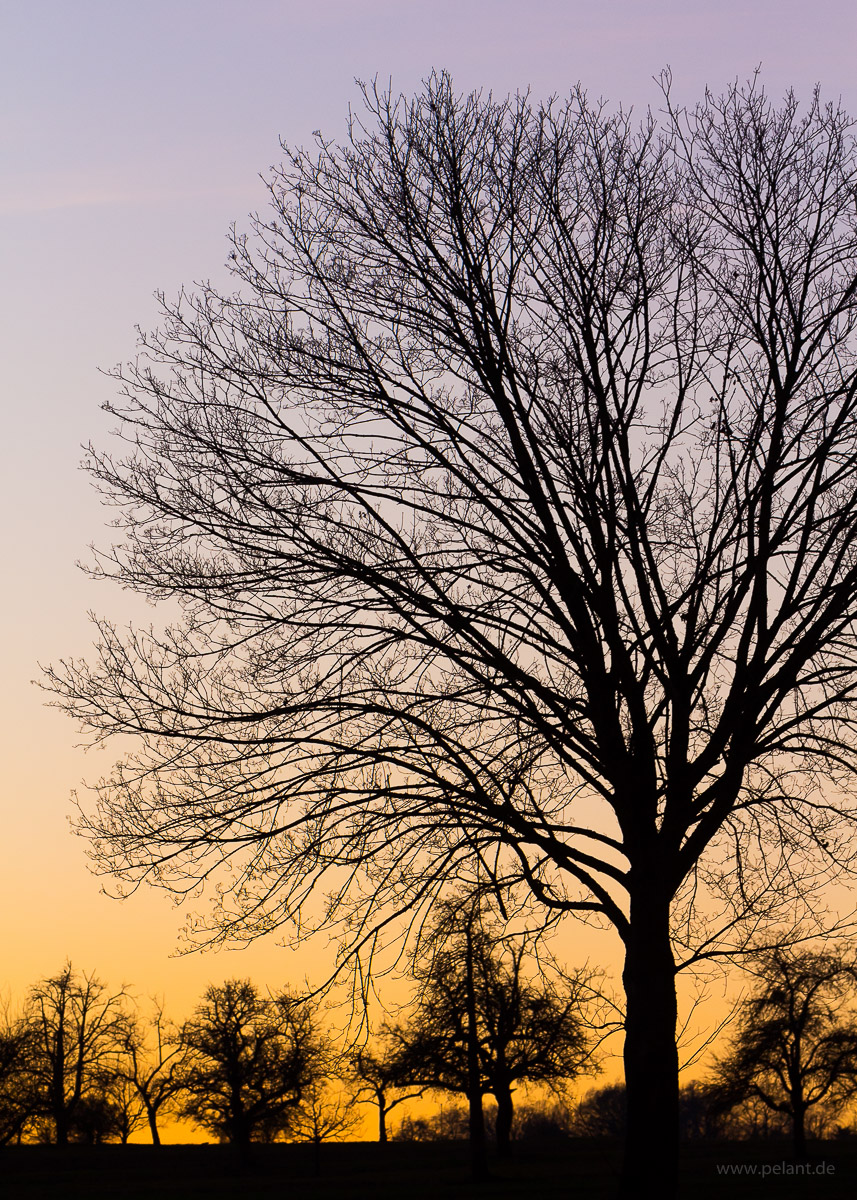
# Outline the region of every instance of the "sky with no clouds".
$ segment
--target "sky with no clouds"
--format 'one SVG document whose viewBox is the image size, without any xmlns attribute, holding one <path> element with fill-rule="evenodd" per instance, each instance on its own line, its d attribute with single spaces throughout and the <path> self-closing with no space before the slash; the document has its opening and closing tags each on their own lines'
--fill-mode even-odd
<svg viewBox="0 0 857 1200">
<path fill-rule="evenodd" d="M 2 536 L 0 711 L 3 762 L 0 777 L 0 988 L 20 997 L 29 982 L 58 968 L 66 957 L 116 983 L 128 980 L 143 994 L 164 993 L 177 1014 L 187 1010 L 206 982 L 240 973 L 272 986 L 321 970 L 330 957 L 324 946 L 300 957 L 266 943 L 232 954 L 171 958 L 181 917 L 162 896 L 148 891 L 120 904 L 105 898 L 85 865 L 84 845 L 69 833 L 70 791 L 103 770 L 107 760 L 76 750 L 76 731 L 31 684 L 40 663 L 87 652 L 89 608 L 122 622 L 158 619 L 129 594 L 89 581 L 75 566 L 91 542 L 107 543 L 106 517 L 79 466 L 82 442 L 106 443 L 108 422 L 99 409 L 115 385 L 98 371 L 134 354 L 134 326 L 156 321 L 155 289 L 171 293 L 201 277 L 223 278 L 227 227 L 266 202 L 260 176 L 279 156 L 279 138 L 298 146 L 320 129 L 327 138 L 343 138 L 349 104 L 360 103 L 354 78 L 391 81 L 395 91 L 413 92 L 432 69 L 448 68 L 458 90 L 531 91 L 535 99 L 566 92 L 578 80 L 590 93 L 641 111 L 660 102 L 653 77 L 669 64 L 678 98 L 687 102 L 760 69 L 774 96 L 791 86 L 804 98 L 819 81 L 824 95 L 857 113 L 857 11 L 852 0 L 721 0 L 716 4 L 694 0 L 433 0 L 133 0 L 0 0 L 0 349 Z M 595 953 L 594 946 L 569 932 L 569 957 Z"/>
</svg>

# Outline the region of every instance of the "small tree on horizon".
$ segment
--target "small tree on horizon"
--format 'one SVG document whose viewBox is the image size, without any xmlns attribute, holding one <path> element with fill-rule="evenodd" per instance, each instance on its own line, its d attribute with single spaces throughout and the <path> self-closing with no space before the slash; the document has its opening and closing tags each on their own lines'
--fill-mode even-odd
<svg viewBox="0 0 857 1200">
<path fill-rule="evenodd" d="M 513 1091 L 522 1084 L 544 1084 L 561 1094 L 584 1069 L 594 1070 L 593 1046 L 596 1039 L 587 1019 L 595 994 L 590 973 L 563 974 L 542 955 L 531 963 L 532 941 L 509 936 L 505 925 L 491 916 L 482 897 L 457 895 L 439 905 L 431 927 L 415 952 L 412 973 L 417 983 L 414 1007 L 407 1021 L 388 1028 L 389 1037 L 397 1045 L 400 1081 L 464 1094 L 476 1114 L 477 1136 L 483 1095 L 491 1093 L 497 1105 L 495 1128 L 499 1154 L 509 1154 L 514 1116 Z"/>
<path fill-rule="evenodd" d="M 401 1072 L 398 1057 L 398 1047 L 387 1031 L 382 1033 L 371 1048 L 366 1046 L 356 1048 L 348 1058 L 348 1074 L 353 1087 L 355 1104 L 373 1103 L 378 1109 L 378 1141 L 385 1145 L 389 1139 L 387 1116 L 400 1105 L 423 1095 L 425 1087 L 412 1088 L 402 1084 L 400 1078 Z"/>
<path fill-rule="evenodd" d="M 627 1124 L 627 1090 L 625 1084 L 617 1082 L 588 1090 L 574 1109 L 572 1121 L 573 1135 L 586 1137 L 599 1138 L 604 1137 L 620 1139 L 624 1136 Z"/>
<path fill-rule="evenodd" d="M 185 1083 L 184 1066 L 189 1051 L 179 1028 L 165 1018 L 163 1003 L 156 1001 L 151 1019 L 143 1025 L 138 1015 L 129 1023 L 123 1046 L 123 1059 L 120 1069 L 123 1077 L 139 1098 L 147 1121 L 153 1145 L 160 1145 L 159 1116 L 176 1108 Z"/>
<path fill-rule="evenodd" d="M 738 1029 L 726 1054 L 717 1063 L 713 1077 L 717 1109 L 724 1113 L 750 1099 L 756 1099 L 771 1112 L 789 1120 L 795 1158 L 806 1158 L 806 1121 L 814 1109 L 824 1106 L 828 1116 L 844 1108 L 857 1092 L 857 967 L 853 954 L 843 948 L 821 951 L 783 947 L 758 954 L 748 968 L 756 981 L 752 993 L 739 1008 Z"/>
<path fill-rule="evenodd" d="M 286 1141 L 311 1144 L 313 1148 L 314 1171 L 317 1176 L 321 1171 L 321 1148 L 323 1143 L 347 1141 L 362 1120 L 350 1092 L 332 1073 L 326 1076 L 320 1075 L 309 1082 L 299 1103 L 290 1113 L 285 1135 Z"/>
<path fill-rule="evenodd" d="M 78 973 L 68 961 L 58 975 L 41 980 L 30 988 L 25 1003 L 25 1019 L 29 1034 L 28 1070 L 37 1099 L 38 1109 L 51 1139 L 61 1146 L 70 1141 L 81 1106 L 93 1112 L 102 1103 L 119 1071 L 124 1042 L 130 1022 L 127 990 L 123 987 L 113 993 L 94 974 Z"/>
<path fill-rule="evenodd" d="M 468 1141 L 470 1136 L 470 1113 L 467 1105 L 458 1103 L 440 1105 L 436 1112 L 418 1116 L 404 1115 L 398 1127 L 393 1132 L 393 1141 L 418 1142 Z M 486 1123 L 490 1129 L 492 1112 L 489 1108 L 486 1114 Z"/>
<path fill-rule="evenodd" d="M 311 1084 L 324 1069 L 323 1050 L 312 1006 L 284 991 L 266 998 L 250 980 L 232 979 L 208 988 L 191 1018 L 182 1027 L 181 1042 L 186 1054 L 182 1068 L 182 1099 L 177 1111 L 206 1131 L 246 1152 L 253 1140 L 271 1141 L 286 1134 L 292 1117 Z"/>
</svg>

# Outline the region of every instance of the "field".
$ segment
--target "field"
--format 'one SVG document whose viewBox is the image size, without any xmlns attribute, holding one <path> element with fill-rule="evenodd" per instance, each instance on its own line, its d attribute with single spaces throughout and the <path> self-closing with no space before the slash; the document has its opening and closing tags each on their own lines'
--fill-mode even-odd
<svg viewBox="0 0 857 1200">
<path fill-rule="evenodd" d="M 459 1143 L 393 1143 L 385 1148 L 369 1142 L 320 1146 L 319 1156 L 310 1145 L 255 1146 L 250 1162 L 241 1167 L 229 1147 L 205 1145 L 186 1146 L 8 1147 L 0 1151 L 0 1195 L 11 1200 L 184 1200 L 287 1200 L 456 1200 L 476 1196 L 499 1198 L 606 1200 L 614 1193 L 621 1147 L 611 1142 L 580 1141 L 518 1147 L 511 1162 L 491 1162 L 491 1179 L 477 1186 L 469 1180 L 467 1146 Z M 756 1198 L 843 1200 L 857 1195 L 857 1142 L 819 1143 L 811 1148 L 811 1174 L 793 1174 L 787 1147 L 778 1143 L 696 1143 L 683 1148 L 680 1195 L 692 1200 Z M 735 1164 L 741 1173 L 723 1171 Z"/>
</svg>

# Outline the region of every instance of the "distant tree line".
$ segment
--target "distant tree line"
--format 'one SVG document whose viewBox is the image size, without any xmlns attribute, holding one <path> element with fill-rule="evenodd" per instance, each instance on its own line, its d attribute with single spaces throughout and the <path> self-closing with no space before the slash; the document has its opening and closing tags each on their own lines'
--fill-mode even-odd
<svg viewBox="0 0 857 1200">
<path fill-rule="evenodd" d="M 340 1050 L 323 1027 L 317 1002 L 287 990 L 266 996 L 249 980 L 234 979 L 208 988 L 188 1021 L 176 1025 L 157 1002 L 145 1016 L 125 987 L 113 992 L 93 974 L 77 972 L 69 962 L 59 973 L 31 986 L 20 1014 L 6 1013 L 0 1031 L 0 1143 L 30 1140 L 58 1143 L 122 1141 L 147 1127 L 153 1144 L 160 1144 L 163 1118 L 187 1120 L 213 1138 L 246 1149 L 250 1143 L 279 1140 L 324 1141 L 353 1132 L 367 1103 L 377 1106 L 379 1141 L 386 1142 L 388 1115 L 401 1104 L 426 1093 L 464 1095 L 470 1106 L 471 1141 L 484 1156 L 483 1096 L 493 1096 L 498 1114 L 493 1123 L 501 1149 L 508 1150 L 514 1116 L 513 1091 L 523 1084 L 545 1084 L 558 1095 L 593 1061 L 592 988 L 586 973 L 568 975 L 535 954 L 526 939 L 503 939 L 504 927 L 480 903 L 457 898 L 445 906 L 425 934 L 411 969 L 417 993 L 408 1020 L 385 1024 L 371 1043 Z"/>
<path fill-rule="evenodd" d="M 86 1142 L 127 1141 L 133 1133 L 148 1125 L 152 1143 L 160 1144 L 160 1121 L 167 1115 L 189 1120 L 218 1140 L 244 1147 L 254 1140 L 268 1141 L 300 1130 L 312 1095 L 331 1072 L 333 1059 L 313 1004 L 286 991 L 266 997 L 248 980 L 232 980 L 208 988 L 191 1018 L 179 1026 L 168 1020 L 160 1004 L 144 1019 L 125 987 L 113 993 L 93 974 L 78 972 L 68 962 L 60 973 L 31 986 L 21 1014 L 6 1013 L 0 1037 L 0 1141 Z"/>
<path fill-rule="evenodd" d="M 302 1141 L 316 1144 L 355 1134 L 364 1104 L 375 1105 L 379 1142 L 390 1139 L 389 1115 L 402 1104 L 428 1094 L 442 1099 L 438 1113 L 407 1112 L 391 1135 L 398 1141 L 470 1140 L 476 1168 L 484 1167 L 487 1142 L 506 1155 L 514 1139 L 621 1138 L 626 1127 L 626 1092 L 621 1082 L 590 1089 L 575 1106 L 569 1085 L 598 1069 L 597 1049 L 605 1026 L 592 973 L 563 971 L 525 940 L 508 937 L 481 904 L 455 901 L 439 909 L 411 966 L 416 993 L 405 1020 L 385 1023 L 368 1044 L 341 1049 L 323 1026 L 318 1002 L 285 989 L 265 996 L 250 980 L 234 979 L 209 987 L 184 1024 L 171 1022 L 158 1002 L 144 1015 L 124 987 L 115 991 L 69 964 L 31 987 L 19 1015 L 7 1008 L 0 1024 L 0 1142 L 125 1142 L 143 1128 L 157 1145 L 164 1117 L 189 1121 L 215 1139 L 246 1151 L 252 1142 Z M 706 1078 L 681 1088 L 680 1133 L 684 1139 L 790 1136 L 796 1157 L 806 1156 L 806 1137 L 829 1137 L 849 1130 L 845 1120 L 857 1091 L 857 967 L 843 946 L 814 951 L 779 946 L 751 959 L 752 988 L 737 1009 L 732 1038 Z M 538 1099 L 525 1093 L 532 1084 L 541 1089 Z"/>
<path fill-rule="evenodd" d="M 679 1131 L 682 1140 L 711 1139 L 737 1140 L 769 1137 L 790 1138 L 795 1158 L 806 1157 L 808 1136 L 820 1139 L 857 1133 L 845 1120 L 857 1092 L 857 966 L 845 947 L 834 947 L 821 952 L 782 947 L 755 954 L 748 967 L 755 983 L 737 1009 L 734 1034 L 724 1054 L 716 1059 L 708 1079 L 686 1083 L 680 1090 Z M 625 1133 L 628 1106 L 625 1085 L 618 1082 L 589 1090 L 574 1108 L 557 1100 L 524 1108 L 518 1119 L 519 1136 L 608 1138 L 621 1139 Z M 424 1141 L 463 1137 L 467 1122 L 464 1107 L 453 1105 L 430 1117 L 405 1119 L 397 1136 Z M 499 1108 L 486 1113 L 489 1133 L 501 1140 Z"/>
</svg>

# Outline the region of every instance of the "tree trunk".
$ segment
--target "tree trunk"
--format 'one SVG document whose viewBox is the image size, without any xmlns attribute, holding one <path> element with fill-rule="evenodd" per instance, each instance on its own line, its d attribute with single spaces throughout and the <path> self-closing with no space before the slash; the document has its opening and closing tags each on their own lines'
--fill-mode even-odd
<svg viewBox="0 0 857 1200">
<path fill-rule="evenodd" d="M 806 1159 L 807 1155 L 805 1124 L 806 1106 L 799 1103 L 793 1105 L 792 1126 L 793 1158 L 797 1161 Z"/>
<path fill-rule="evenodd" d="M 146 1108 L 148 1122 L 153 1145 L 160 1146 L 161 1142 L 157 1121 L 157 1110 L 152 1106 L 147 1103 Z"/>
<path fill-rule="evenodd" d="M 378 1100 L 379 1116 L 379 1144 L 386 1144 L 388 1141 L 388 1133 L 386 1123 L 386 1110 L 383 1097 Z"/>
<path fill-rule="evenodd" d="M 678 1059 L 676 1043 L 677 1006 L 675 984 L 675 964 L 669 934 L 669 902 L 632 896 L 630 932 L 626 940 L 623 979 L 626 995 L 624 1062 L 627 1094 L 627 1126 L 620 1195 L 629 1199 L 649 1195 L 668 1200 L 677 1193 L 679 1103 L 678 1098 Z"/>
<path fill-rule="evenodd" d="M 469 1136 L 471 1156 L 471 1169 L 474 1180 L 485 1180 L 488 1175 L 484 1115 L 481 1088 L 474 1092 L 469 1091 L 467 1096 L 469 1107 Z"/>
<path fill-rule="evenodd" d="M 494 1093 L 497 1106 L 496 1119 L 496 1137 L 498 1154 L 502 1157 L 508 1157 L 511 1152 L 511 1132 L 514 1116 L 514 1111 L 511 1087 L 507 1085 L 496 1085 Z"/>
<path fill-rule="evenodd" d="M 233 1125 L 231 1141 L 238 1166 L 242 1170 L 248 1166 L 250 1161 L 251 1139 L 251 1128 L 243 1118 Z"/>
<path fill-rule="evenodd" d="M 57 1145 L 67 1145 L 69 1138 L 69 1122 L 64 1112 L 57 1112 L 55 1116 L 55 1132 Z"/>
</svg>

